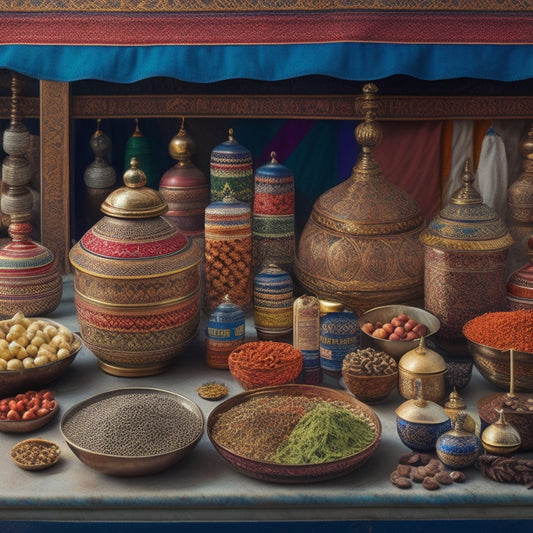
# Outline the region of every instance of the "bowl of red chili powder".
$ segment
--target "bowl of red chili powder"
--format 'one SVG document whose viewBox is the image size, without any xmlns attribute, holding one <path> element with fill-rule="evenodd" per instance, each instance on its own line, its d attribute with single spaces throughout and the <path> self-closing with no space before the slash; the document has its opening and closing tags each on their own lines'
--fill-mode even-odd
<svg viewBox="0 0 533 533">
<path fill-rule="evenodd" d="M 511 365 L 513 370 L 514 383 L 514 390 L 522 392 L 533 392 L 533 310 L 515 310 L 485 313 L 470 320 L 463 326 L 463 333 L 467 340 L 468 347 L 476 367 L 482 376 L 490 382 L 502 389 L 510 390 L 511 382 Z"/>
</svg>

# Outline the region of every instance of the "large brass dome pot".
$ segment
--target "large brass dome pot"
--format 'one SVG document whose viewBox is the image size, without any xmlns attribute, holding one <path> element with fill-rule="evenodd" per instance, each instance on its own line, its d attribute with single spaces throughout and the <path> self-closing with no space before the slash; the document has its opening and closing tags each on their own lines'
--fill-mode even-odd
<svg viewBox="0 0 533 533">
<path fill-rule="evenodd" d="M 364 86 L 363 109 L 366 119 L 357 126 L 355 136 L 362 149 L 351 176 L 345 181 L 322 194 L 315 203 L 300 237 L 295 268 L 296 277 L 307 292 L 314 294 L 320 298 L 339 301 L 355 310 L 358 314 L 377 306 L 396 303 L 418 306 L 423 298 L 423 251 L 419 237 L 425 226 L 424 216 L 420 208 L 411 196 L 384 178 L 381 168 L 372 155 L 372 149 L 381 139 L 381 128 L 374 119 L 377 107 L 375 96 L 377 89 L 372 83 Z"/>
</svg>

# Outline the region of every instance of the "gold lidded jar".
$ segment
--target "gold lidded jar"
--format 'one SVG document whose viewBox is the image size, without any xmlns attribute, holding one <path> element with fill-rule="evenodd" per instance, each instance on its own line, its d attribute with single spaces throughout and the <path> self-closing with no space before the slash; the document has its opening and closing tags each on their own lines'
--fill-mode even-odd
<svg viewBox="0 0 533 533">
<path fill-rule="evenodd" d="M 143 376 L 156 374 L 165 371 L 176 356 L 183 352 L 197 334 L 200 319 L 201 299 L 200 266 L 203 252 L 194 242 L 162 217 L 168 207 L 159 192 L 146 186 L 146 176 L 138 167 L 137 159 L 132 158 L 130 168 L 124 174 L 124 186 L 113 191 L 102 204 L 101 209 L 104 215 L 71 249 L 69 256 L 74 276 L 74 299 L 82 340 L 98 359 L 100 368 L 110 374 L 120 376 Z"/>
<path fill-rule="evenodd" d="M 517 451 L 521 445 L 521 437 L 517 430 L 505 420 L 504 412 L 502 408 L 499 412 L 499 419 L 485 428 L 481 435 L 481 441 L 485 450 L 490 454 L 499 455 L 509 455 Z"/>
<path fill-rule="evenodd" d="M 513 240 L 503 220 L 496 211 L 484 203 L 481 196 L 474 186 L 474 176 L 470 168 L 470 160 L 465 161 L 462 186 L 452 195 L 451 200 L 429 224 L 421 236 L 424 247 L 425 266 L 424 287 L 424 306 L 440 320 L 441 326 L 437 336 L 441 345 L 461 356 L 469 356 L 462 330 L 466 321 L 485 313 L 507 309 L 506 292 L 506 265 L 508 252 Z"/>
<path fill-rule="evenodd" d="M 363 105 L 365 120 L 358 125 L 355 131 L 356 140 L 361 146 L 361 152 L 350 177 L 321 195 L 315 203 L 300 237 L 295 265 L 295 274 L 306 292 L 317 295 L 320 299 L 340 301 L 360 315 L 369 309 L 377 306 L 397 303 L 419 305 L 423 297 L 423 250 L 419 237 L 425 226 L 424 215 L 413 197 L 386 179 L 371 150 L 380 142 L 382 134 L 380 125 L 375 119 L 377 108 L 375 85 L 369 84 L 364 86 Z"/>
<path fill-rule="evenodd" d="M 466 404 L 463 398 L 458 393 L 455 388 L 450 393 L 444 405 L 444 410 L 451 420 L 453 424 L 459 416 L 463 416 L 461 426 L 463 430 L 472 433 L 476 433 L 476 424 L 471 415 L 466 412 Z"/>
<path fill-rule="evenodd" d="M 399 375 L 399 380 L 398 389 L 401 396 L 407 399 L 411 399 L 416 398 L 416 384 L 417 380 L 421 382 L 423 389 L 425 399 L 438 403 L 442 402 L 446 396 L 445 379 L 445 375 L 447 371 L 446 363 L 443 357 L 437 352 L 426 347 L 424 337 L 421 337 L 418 347 L 405 353 L 400 359 L 398 363 Z"/>
</svg>

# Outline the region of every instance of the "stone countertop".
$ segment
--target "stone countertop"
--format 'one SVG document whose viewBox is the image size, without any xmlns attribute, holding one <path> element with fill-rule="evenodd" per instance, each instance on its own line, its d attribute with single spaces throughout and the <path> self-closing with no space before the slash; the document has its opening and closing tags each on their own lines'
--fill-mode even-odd
<svg viewBox="0 0 533 533">
<path fill-rule="evenodd" d="M 523 485 L 503 484 L 486 479 L 474 468 L 466 470 L 467 482 L 429 491 L 417 484 L 409 490 L 400 490 L 391 484 L 389 476 L 396 466 L 400 456 L 410 451 L 401 442 L 396 432 L 394 410 L 403 400 L 396 391 L 381 404 L 372 406 L 383 424 L 382 440 L 375 454 L 359 469 L 343 477 L 324 482 L 304 484 L 274 484 L 253 479 L 236 472 L 218 456 L 206 433 L 190 455 L 166 471 L 155 475 L 132 478 L 111 477 L 94 471 L 79 461 L 62 438 L 59 428 L 61 414 L 78 401 L 107 390 L 131 386 L 155 387 L 176 392 L 196 401 L 206 419 L 218 403 L 201 399 L 195 389 L 205 382 L 216 380 L 228 384 L 231 396 L 243 391 L 228 371 L 207 368 L 203 348 L 203 332 L 194 343 L 163 375 L 139 378 L 109 376 L 99 368 L 95 356 L 84 346 L 64 375 L 48 387 L 53 390 L 60 404 L 59 417 L 40 430 L 27 434 L 0 434 L 0 467 L 2 471 L 2 489 L 0 493 L 0 520 L 96 520 L 139 521 L 240 520 L 393 520 L 416 519 L 533 519 L 533 493 Z M 54 467 L 41 471 L 23 471 L 9 459 L 9 451 L 18 441 L 32 437 L 39 437 L 55 441 L 62 449 L 61 460 Z M 74 331 L 78 330 L 72 295 L 72 277 L 65 276 L 63 302 L 50 318 L 59 321 Z M 474 370 L 470 383 L 461 393 L 471 414 L 477 418 L 476 405 L 481 396 L 497 391 Z M 343 389 L 342 383 L 326 376 L 323 386 Z M 253 326 L 247 324 L 247 334 L 254 336 Z"/>
</svg>

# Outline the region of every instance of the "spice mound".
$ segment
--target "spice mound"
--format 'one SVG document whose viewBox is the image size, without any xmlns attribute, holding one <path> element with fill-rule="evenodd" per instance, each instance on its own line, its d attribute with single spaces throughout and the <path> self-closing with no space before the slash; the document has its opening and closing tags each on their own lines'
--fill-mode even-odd
<svg viewBox="0 0 533 533">
<path fill-rule="evenodd" d="M 369 347 L 348 353 L 343 361 L 343 371 L 349 372 L 356 375 L 373 376 L 388 375 L 398 373 L 398 367 L 396 361 L 389 355 L 384 352 Z"/>
<path fill-rule="evenodd" d="M 60 457 L 60 448 L 53 442 L 42 439 L 28 439 L 18 443 L 11 449 L 10 456 L 17 466 L 23 469 L 30 470 L 41 470 L 52 466 L 57 463 Z"/>
<path fill-rule="evenodd" d="M 523 352 L 533 353 L 533 310 L 518 310 L 514 311 L 506 311 L 486 313 L 468 321 L 463 328 L 463 332 L 467 339 L 473 342 L 501 350 L 507 350 L 512 349 Z"/>
<path fill-rule="evenodd" d="M 303 362 L 302 352 L 288 343 L 271 341 L 258 341 L 244 343 L 230 353 L 228 360 L 230 372 L 245 389 L 250 389 L 273 385 L 280 385 L 293 382 L 302 370 Z"/>
<path fill-rule="evenodd" d="M 355 412 L 350 404 L 339 401 L 326 401 L 319 397 L 294 395 L 271 395 L 267 397 L 260 396 L 252 397 L 222 413 L 213 426 L 212 437 L 220 445 L 234 453 L 253 460 L 283 464 L 319 464 L 333 461 L 357 454 L 372 444 L 376 437 L 376 429 L 364 413 Z"/>
<path fill-rule="evenodd" d="M 229 392 L 229 390 L 227 386 L 221 383 L 215 382 L 210 382 L 202 385 L 196 389 L 197 393 L 201 398 L 213 401 L 216 401 L 226 397 Z"/>
<path fill-rule="evenodd" d="M 176 400 L 164 394 L 145 394 L 137 392 L 132 392 L 103 398 L 87 404 L 80 409 L 73 412 L 64 422 L 62 428 L 64 436 L 77 446 L 95 453 L 126 457 L 142 457 L 160 455 L 173 452 L 192 443 L 203 429 L 203 419 Z"/>
</svg>

